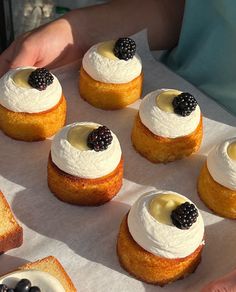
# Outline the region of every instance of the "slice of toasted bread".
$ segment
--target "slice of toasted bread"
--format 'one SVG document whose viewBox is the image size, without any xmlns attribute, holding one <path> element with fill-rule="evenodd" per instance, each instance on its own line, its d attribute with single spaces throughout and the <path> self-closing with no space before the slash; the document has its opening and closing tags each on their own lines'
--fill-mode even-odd
<svg viewBox="0 0 236 292">
<path fill-rule="evenodd" d="M 16 220 L 8 203 L 1 191 L 0 192 L 0 244 L 0 254 L 6 252 L 7 250 L 15 248 L 21 246 L 23 241 L 23 230 Z"/>
<path fill-rule="evenodd" d="M 60 263 L 56 258 L 52 256 L 48 256 L 48 257 L 42 259 L 35 262 L 29 263 L 26 264 L 18 268 L 18 270 L 37 270 L 41 271 L 46 272 L 58 279 L 64 288 L 66 292 L 76 292 L 77 290 L 66 272 L 63 267 Z"/>
</svg>

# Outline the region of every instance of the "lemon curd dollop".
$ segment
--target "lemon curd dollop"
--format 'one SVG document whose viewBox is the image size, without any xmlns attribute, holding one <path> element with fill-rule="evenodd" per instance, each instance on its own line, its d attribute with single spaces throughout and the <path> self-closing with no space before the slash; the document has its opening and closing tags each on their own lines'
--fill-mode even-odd
<svg viewBox="0 0 236 292">
<path fill-rule="evenodd" d="M 102 56 L 112 60 L 115 60 L 119 59 L 114 55 L 113 49 L 115 44 L 115 41 L 108 41 L 101 43 L 98 47 L 97 49 L 99 54 L 102 55 Z"/>
<path fill-rule="evenodd" d="M 87 125 L 78 125 L 74 127 L 73 127 L 68 131 L 67 138 L 68 142 L 74 147 L 82 151 L 92 150 L 87 146 L 87 140 L 89 133 L 95 129 L 96 128 L 95 126 Z"/>
<path fill-rule="evenodd" d="M 236 161 L 236 142 L 231 143 L 228 147 L 227 150 L 228 155 L 231 159 Z"/>
<path fill-rule="evenodd" d="M 23 69 L 16 72 L 13 77 L 13 80 L 16 85 L 23 88 L 32 88 L 30 84 L 28 83 L 28 79 L 30 75 L 34 70 L 35 69 L 29 68 L 25 69 Z"/>
<path fill-rule="evenodd" d="M 159 222 L 164 224 L 171 225 L 172 225 L 171 216 L 172 211 L 178 206 L 186 202 L 186 199 L 175 194 L 157 194 L 151 201 L 149 207 L 150 214 Z"/>
<path fill-rule="evenodd" d="M 174 98 L 180 94 L 181 94 L 181 91 L 176 90 L 172 89 L 170 90 L 162 91 L 156 98 L 156 103 L 159 108 L 164 111 L 170 113 L 174 113 L 174 108 L 172 104 Z"/>
</svg>

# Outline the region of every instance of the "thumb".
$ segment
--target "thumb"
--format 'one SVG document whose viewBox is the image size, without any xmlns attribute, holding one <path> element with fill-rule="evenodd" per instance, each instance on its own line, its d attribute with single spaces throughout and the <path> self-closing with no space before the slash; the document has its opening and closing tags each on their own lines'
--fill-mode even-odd
<svg viewBox="0 0 236 292">
<path fill-rule="evenodd" d="M 37 57 L 36 50 L 29 48 L 31 47 L 24 44 L 20 45 L 16 44 L 18 43 L 13 42 L 10 47 L 5 50 L 0 56 L 0 77 L 4 74 L 10 69 L 19 67 L 24 66 L 31 66 L 35 65 Z"/>
</svg>

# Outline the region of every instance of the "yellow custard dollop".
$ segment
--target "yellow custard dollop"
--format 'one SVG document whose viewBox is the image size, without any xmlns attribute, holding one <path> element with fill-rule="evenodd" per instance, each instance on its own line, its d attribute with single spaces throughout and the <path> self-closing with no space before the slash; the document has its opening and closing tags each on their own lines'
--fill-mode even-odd
<svg viewBox="0 0 236 292">
<path fill-rule="evenodd" d="M 105 42 L 104 42 L 99 45 L 97 50 L 99 54 L 103 56 L 104 57 L 108 58 L 112 60 L 117 60 L 118 58 L 114 55 L 113 50 L 115 43 L 115 41 L 107 41 Z"/>
<path fill-rule="evenodd" d="M 90 132 L 97 128 L 95 127 L 84 125 L 79 125 L 74 127 L 73 127 L 68 131 L 67 138 L 68 142 L 74 147 L 82 151 L 91 150 L 87 145 L 87 138 Z"/>
<path fill-rule="evenodd" d="M 180 196 L 173 194 L 160 194 L 162 195 L 158 195 L 151 200 L 149 207 L 150 214 L 159 222 L 165 224 L 170 225 L 172 224 L 171 217 L 171 212 L 178 206 L 186 202 L 186 199 Z"/>
<path fill-rule="evenodd" d="M 236 142 L 234 142 L 230 144 L 227 149 L 228 156 L 233 160 L 236 160 Z"/>
<path fill-rule="evenodd" d="M 162 110 L 166 112 L 173 113 L 174 111 L 174 109 L 172 103 L 175 97 L 182 93 L 180 92 L 182 91 L 174 90 L 175 89 L 171 90 L 173 89 L 164 91 L 156 97 L 156 103 L 158 107 Z"/>
<path fill-rule="evenodd" d="M 32 88 L 30 84 L 28 82 L 29 75 L 35 70 L 31 68 L 27 68 L 29 69 L 23 69 L 19 71 L 18 70 L 16 74 L 14 74 L 13 79 L 13 80 L 17 86 L 24 88 Z"/>
</svg>

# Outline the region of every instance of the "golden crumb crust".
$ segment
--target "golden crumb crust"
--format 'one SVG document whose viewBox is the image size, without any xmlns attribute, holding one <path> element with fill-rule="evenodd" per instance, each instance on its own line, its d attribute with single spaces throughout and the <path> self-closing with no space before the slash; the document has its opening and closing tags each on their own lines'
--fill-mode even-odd
<svg viewBox="0 0 236 292">
<path fill-rule="evenodd" d="M 114 110 L 123 108 L 134 102 L 139 99 L 142 93 L 143 74 L 141 73 L 138 77 L 127 83 L 122 83 L 117 84 L 111 83 L 105 83 L 95 80 L 86 73 L 82 66 L 80 70 L 79 81 L 79 88 L 80 96 L 86 101 L 95 107 L 100 108 L 106 110 Z"/>
<path fill-rule="evenodd" d="M 0 192 L 0 231 L 0 254 L 5 252 L 11 249 L 16 248 L 22 245 L 23 241 L 23 230 L 16 220 L 8 203 L 1 191 Z"/>
<path fill-rule="evenodd" d="M 15 112 L 11 111 L 0 105 L 0 129 L 8 136 L 12 138 L 17 140 L 28 141 L 38 141 L 43 140 L 55 134 L 60 128 L 64 126 L 66 118 L 66 100 L 63 94 L 58 104 L 51 109 L 43 112 L 37 113 L 27 113 Z"/>
<path fill-rule="evenodd" d="M 129 231 L 127 223 L 127 214 L 123 220 L 121 224 L 118 236 L 117 245 L 117 253 L 121 266 L 132 275 L 138 279 L 144 282 L 161 286 L 172 282 L 185 277 L 194 272 L 200 262 L 203 245 L 200 245 L 193 253 L 188 256 L 184 258 L 180 258 L 172 259 L 165 258 L 154 255 L 149 252 L 145 250 L 134 241 Z"/>
<path fill-rule="evenodd" d="M 64 288 L 66 292 L 76 292 L 77 290 L 72 282 L 70 278 L 59 261 L 54 257 L 53 256 L 49 256 L 47 257 L 42 259 L 35 262 L 29 263 L 26 264 L 18 268 L 18 270 L 37 270 L 41 271 L 46 272 L 57 278 Z"/>
<path fill-rule="evenodd" d="M 61 170 L 53 163 L 50 154 L 48 162 L 48 184 L 49 188 L 53 194 L 61 200 L 72 204 L 81 205 L 94 206 L 103 204 L 111 200 L 119 191 L 122 185 L 123 175 L 123 159 L 122 157 L 116 169 L 109 174 L 100 178 L 92 179 L 86 179 L 78 177 L 68 174 Z"/>
<path fill-rule="evenodd" d="M 202 141 L 203 131 L 203 127 L 202 116 L 199 123 L 195 131 L 188 135 L 180 137 L 174 138 L 168 138 L 159 136 L 152 133 L 141 121 L 139 114 L 137 114 L 132 131 L 131 137 L 132 143 L 136 151 L 153 163 L 165 163 L 181 159 L 192 154 L 197 151 L 200 147 Z"/>
<path fill-rule="evenodd" d="M 236 191 L 227 188 L 216 182 L 212 177 L 207 167 L 207 163 L 205 162 L 202 168 L 199 176 L 197 185 L 198 193 L 201 199 L 206 205 L 210 209 L 215 213 L 220 216 L 232 219 L 236 219 Z"/>
</svg>

